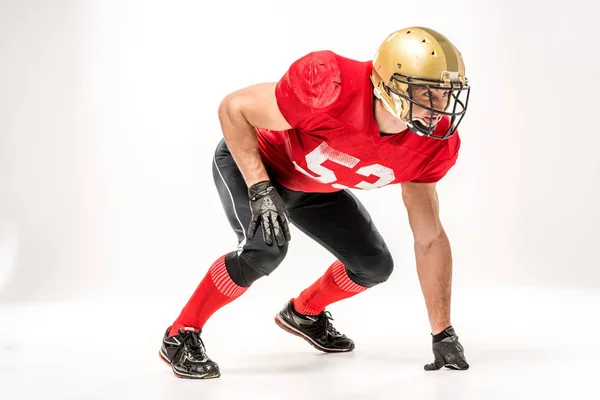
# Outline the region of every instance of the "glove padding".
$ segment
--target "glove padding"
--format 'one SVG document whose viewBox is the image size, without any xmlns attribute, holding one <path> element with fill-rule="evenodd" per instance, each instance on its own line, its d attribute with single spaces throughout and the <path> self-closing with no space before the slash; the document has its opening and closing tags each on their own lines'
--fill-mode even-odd
<svg viewBox="0 0 600 400">
<path fill-rule="evenodd" d="M 278 246 L 282 246 L 291 240 L 288 213 L 285 204 L 274 186 L 268 181 L 264 181 L 252 185 L 248 190 L 251 211 L 252 217 L 248 231 L 249 238 L 253 238 L 257 229 L 257 225 L 260 223 L 263 229 L 263 239 L 267 245 L 272 245 L 274 240 Z"/>
<path fill-rule="evenodd" d="M 445 330 L 446 337 L 439 341 L 433 343 L 434 362 L 424 366 L 425 371 L 429 371 L 438 370 L 444 367 L 455 370 L 466 370 L 470 367 L 464 355 L 464 349 L 458 340 L 458 337 L 452 327 L 450 327 Z"/>
</svg>

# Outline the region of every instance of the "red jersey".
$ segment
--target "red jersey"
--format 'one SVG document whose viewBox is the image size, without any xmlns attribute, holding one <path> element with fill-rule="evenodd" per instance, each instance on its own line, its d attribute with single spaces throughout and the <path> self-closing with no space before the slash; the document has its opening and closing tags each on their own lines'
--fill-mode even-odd
<svg viewBox="0 0 600 400">
<path fill-rule="evenodd" d="M 334 192 L 345 188 L 370 189 L 405 182 L 435 182 L 441 179 L 456 162 L 460 145 L 458 132 L 446 141 L 419 136 L 408 130 L 394 135 L 381 135 L 374 117 L 374 102 L 373 89 L 370 77 L 373 63 L 355 61 L 340 56 L 330 51 L 320 51 L 311 53 L 294 62 L 276 86 L 276 98 L 280 111 L 292 128 L 285 131 L 276 131 L 256 128 L 261 156 L 270 176 L 288 189 L 306 192 Z M 445 116 L 438 124 L 437 130 L 444 132 L 450 123 Z"/>
</svg>

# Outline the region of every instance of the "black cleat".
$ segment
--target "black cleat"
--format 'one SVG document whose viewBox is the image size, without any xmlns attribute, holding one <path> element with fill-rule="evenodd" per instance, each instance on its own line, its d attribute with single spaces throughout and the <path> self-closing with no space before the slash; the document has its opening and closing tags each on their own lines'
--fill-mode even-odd
<svg viewBox="0 0 600 400">
<path fill-rule="evenodd" d="M 303 315 L 296 312 L 290 300 L 286 305 L 275 317 L 276 324 L 283 329 L 288 332 L 304 339 L 315 348 L 321 351 L 330 353 L 341 352 L 351 352 L 354 348 L 354 342 L 350 339 L 336 330 L 331 323 L 332 317 L 328 311 L 324 311 L 320 314 L 315 316 Z"/>
<path fill-rule="evenodd" d="M 180 329 L 177 335 L 170 337 L 168 335 L 169 329 L 165 333 L 159 354 L 162 359 L 171 366 L 175 375 L 182 378 L 203 379 L 218 378 L 220 374 L 219 366 L 207 356 L 205 348 L 200 336 L 201 330 L 197 331 L 189 328 L 182 330 Z"/>
</svg>

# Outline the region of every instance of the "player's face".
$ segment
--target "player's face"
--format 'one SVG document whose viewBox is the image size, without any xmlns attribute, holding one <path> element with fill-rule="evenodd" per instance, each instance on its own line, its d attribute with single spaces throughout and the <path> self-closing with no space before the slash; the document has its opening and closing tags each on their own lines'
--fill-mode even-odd
<svg viewBox="0 0 600 400">
<path fill-rule="evenodd" d="M 433 109 L 443 111 L 446 109 L 450 95 L 450 91 L 443 89 L 433 89 L 427 90 L 427 88 L 421 87 L 414 87 L 412 90 L 412 99 L 421 104 L 429 106 L 433 102 Z M 413 108 L 412 115 L 413 119 L 419 119 L 425 121 L 426 125 L 430 123 L 431 115 L 431 111 L 415 104 L 413 104 Z M 436 124 L 441 119 L 441 115 L 434 113 L 433 116 L 433 124 Z"/>
</svg>

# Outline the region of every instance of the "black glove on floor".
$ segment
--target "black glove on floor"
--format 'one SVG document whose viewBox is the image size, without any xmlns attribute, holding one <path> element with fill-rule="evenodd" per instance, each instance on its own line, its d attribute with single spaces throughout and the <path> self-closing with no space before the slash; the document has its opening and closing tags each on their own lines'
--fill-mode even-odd
<svg viewBox="0 0 600 400">
<path fill-rule="evenodd" d="M 467 370 L 469 366 L 464 355 L 464 347 L 460 344 L 452 325 L 439 334 L 433 336 L 433 346 L 434 362 L 423 366 L 426 371 L 440 370 L 443 367 L 456 370 Z"/>
</svg>

